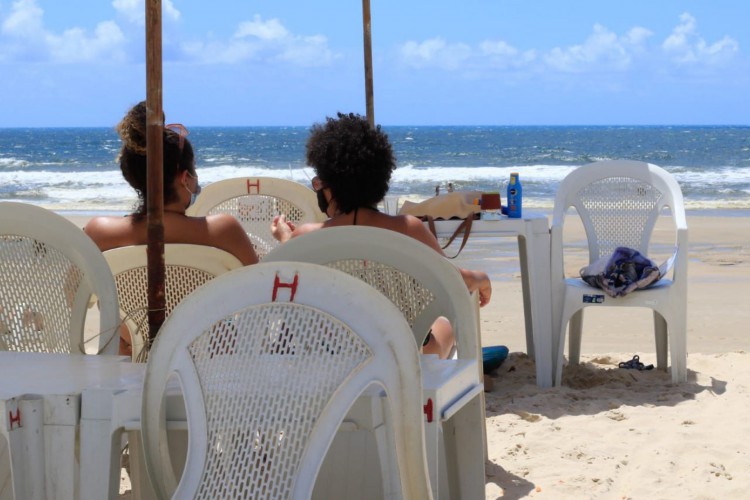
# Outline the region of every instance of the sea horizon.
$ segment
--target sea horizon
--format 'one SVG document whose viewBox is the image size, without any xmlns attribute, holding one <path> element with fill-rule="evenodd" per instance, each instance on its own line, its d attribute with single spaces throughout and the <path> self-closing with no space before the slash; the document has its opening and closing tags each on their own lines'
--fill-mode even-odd
<svg viewBox="0 0 750 500">
<path fill-rule="evenodd" d="M 750 126 L 690 125 L 592 125 L 513 125 L 403 126 L 382 126 L 389 136 L 398 162 L 390 183 L 390 192 L 406 199 L 422 199 L 433 195 L 438 187 L 445 192 L 449 183 L 457 190 L 500 191 L 502 195 L 510 174 L 518 171 L 524 188 L 524 208 L 550 212 L 557 186 L 569 172 L 581 165 L 598 160 L 622 158 L 645 161 L 661 166 L 673 174 L 680 184 L 688 212 L 733 215 L 750 211 Z M 114 127 L 0 127 L 0 200 L 24 201 L 62 212 L 89 213 L 128 213 L 134 205 L 136 195 L 123 179 L 116 161 L 121 144 Z M 232 177 L 273 176 L 308 184 L 314 172 L 305 164 L 304 149 L 310 126 L 199 126 L 190 128 L 189 139 L 196 150 L 196 166 L 202 185 Z"/>
</svg>

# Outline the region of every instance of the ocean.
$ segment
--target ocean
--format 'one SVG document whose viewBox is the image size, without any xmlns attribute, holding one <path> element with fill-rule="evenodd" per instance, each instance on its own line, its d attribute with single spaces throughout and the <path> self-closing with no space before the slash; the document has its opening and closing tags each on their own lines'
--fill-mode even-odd
<svg viewBox="0 0 750 500">
<path fill-rule="evenodd" d="M 423 198 L 433 195 L 438 184 L 444 193 L 449 182 L 457 190 L 503 191 L 511 172 L 518 172 L 523 185 L 524 208 L 550 212 L 559 182 L 576 167 L 596 160 L 622 158 L 647 161 L 663 167 L 674 175 L 682 188 L 688 210 L 711 214 L 750 215 L 750 126 L 523 126 L 401 126 L 383 128 L 393 144 L 398 166 L 393 175 L 390 191 L 403 197 Z M 122 178 L 116 159 L 121 143 L 113 128 L 0 129 L 0 201 L 23 201 L 64 213 L 96 214 L 129 212 L 134 202 L 134 193 Z M 308 184 L 313 171 L 304 164 L 304 149 L 308 127 L 196 127 L 190 129 L 189 138 L 196 149 L 198 174 L 203 185 L 225 178 L 241 176 L 271 176 L 285 178 Z"/>
</svg>

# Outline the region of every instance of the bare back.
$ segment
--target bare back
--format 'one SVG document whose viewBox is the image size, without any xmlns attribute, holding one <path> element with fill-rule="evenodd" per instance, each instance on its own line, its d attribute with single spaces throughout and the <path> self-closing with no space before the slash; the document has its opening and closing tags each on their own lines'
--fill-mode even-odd
<svg viewBox="0 0 750 500">
<path fill-rule="evenodd" d="M 212 246 L 226 251 L 234 255 L 245 265 L 257 263 L 258 258 L 246 233 L 237 220 L 226 214 L 220 214 L 203 217 L 190 217 L 178 213 L 165 211 L 163 220 L 164 226 L 164 243 L 182 243 Z M 147 218 L 135 218 L 131 216 L 124 217 L 95 217 L 83 228 L 102 251 L 125 246 L 147 244 Z"/>
<path fill-rule="evenodd" d="M 382 228 L 394 231 L 409 236 L 422 242 L 439 252 L 442 256 L 444 254 L 436 239 L 418 218 L 410 215 L 388 215 L 373 209 L 361 208 L 348 214 L 338 215 L 326 221 L 322 227 L 330 227 L 348 225 L 357 225 Z"/>
</svg>

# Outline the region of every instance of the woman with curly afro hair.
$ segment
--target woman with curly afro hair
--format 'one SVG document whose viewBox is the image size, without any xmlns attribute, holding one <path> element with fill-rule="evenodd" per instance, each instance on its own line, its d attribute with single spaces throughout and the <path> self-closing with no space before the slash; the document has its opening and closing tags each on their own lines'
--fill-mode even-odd
<svg viewBox="0 0 750 500">
<path fill-rule="evenodd" d="M 346 114 L 338 113 L 336 118 L 327 117 L 325 123 L 313 125 L 306 147 L 306 163 L 314 168 L 316 175 L 313 179 L 313 188 L 317 193 L 319 208 L 330 218 L 322 223 L 311 223 L 296 227 L 282 215 L 276 217 L 272 224 L 273 235 L 281 242 L 308 232 L 329 227 L 351 225 L 371 226 L 392 230 L 419 240 L 444 255 L 436 238 L 424 225 L 420 219 L 410 215 L 388 215 L 378 211 L 377 206 L 385 197 L 396 161 L 388 137 L 379 127 L 372 128 L 365 118 L 357 114 Z M 454 344 L 453 332 L 447 319 L 441 318 L 433 326 L 422 352 L 447 357 Z M 491 283 L 485 272 L 459 269 L 470 291 L 479 291 L 480 305 L 485 306 L 491 299 Z"/>
</svg>

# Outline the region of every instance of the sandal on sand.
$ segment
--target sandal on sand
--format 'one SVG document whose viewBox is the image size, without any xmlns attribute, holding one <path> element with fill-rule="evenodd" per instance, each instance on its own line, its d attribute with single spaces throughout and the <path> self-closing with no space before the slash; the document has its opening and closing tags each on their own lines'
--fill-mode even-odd
<svg viewBox="0 0 750 500">
<path fill-rule="evenodd" d="M 636 353 L 632 359 L 626 362 L 620 362 L 618 366 L 619 368 L 628 369 L 637 369 L 640 371 L 646 370 L 650 370 L 654 368 L 653 364 L 645 365 L 639 361 L 639 357 Z"/>
</svg>

